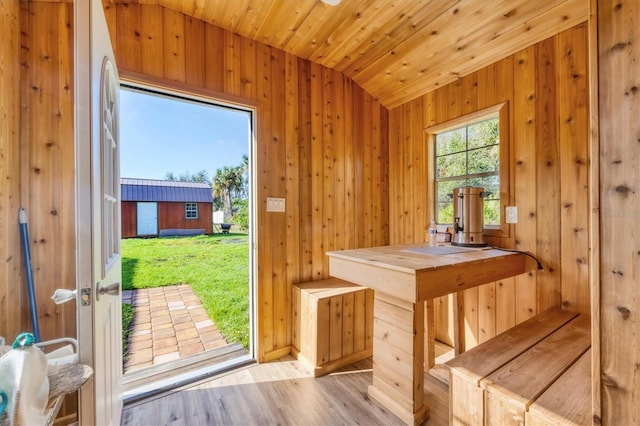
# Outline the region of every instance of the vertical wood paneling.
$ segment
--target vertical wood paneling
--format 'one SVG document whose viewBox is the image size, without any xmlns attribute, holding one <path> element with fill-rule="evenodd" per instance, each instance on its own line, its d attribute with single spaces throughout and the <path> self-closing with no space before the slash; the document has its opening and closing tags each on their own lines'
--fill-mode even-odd
<svg viewBox="0 0 640 426">
<path fill-rule="evenodd" d="M 563 95 L 558 105 L 559 123 L 559 136 L 561 171 L 560 181 L 561 217 L 560 223 L 561 235 L 561 264 L 562 306 L 585 314 L 590 311 L 589 288 L 574 285 L 571 281 L 584 282 L 588 281 L 589 234 L 588 227 L 589 208 L 588 175 L 588 125 L 589 119 L 588 96 L 587 46 L 582 42 L 587 36 L 586 23 L 570 33 L 562 33 L 556 39 L 557 62 L 560 66 L 558 89 Z"/>
<path fill-rule="evenodd" d="M 224 51 L 223 45 L 225 32 L 221 28 L 210 25 L 205 25 L 205 67 L 206 73 L 205 84 L 205 88 L 223 93 L 224 79 L 224 61 L 220 61 L 220 52 Z M 126 68 L 123 64 L 122 66 L 118 55 L 118 67 Z M 256 62 L 256 69 L 260 65 Z M 256 49 L 256 56 L 258 53 L 258 49 Z"/>
<path fill-rule="evenodd" d="M 586 54 L 587 34 L 584 26 L 578 26 L 466 76 L 457 82 L 438 89 L 420 98 L 424 105 L 423 116 L 419 124 L 424 128 L 503 102 L 508 104 L 509 137 L 504 146 L 509 149 L 510 167 L 509 193 L 501 194 L 506 205 L 515 204 L 519 210 L 519 223 L 512 227 L 507 237 L 490 239 L 491 243 L 530 251 L 541 258 L 545 271 L 540 273 L 535 271 L 516 278 L 492 283 L 464 292 L 464 324 L 467 349 L 485 340 L 548 307 L 561 305 L 561 293 L 573 309 L 583 312 L 589 307 L 587 271 L 589 267 L 587 218 L 589 214 L 586 167 L 589 161 L 587 149 L 588 110 Z M 390 138 L 390 233 L 392 243 L 408 243 L 418 239 L 417 233 L 425 215 L 417 211 L 422 199 L 433 205 L 433 188 L 427 188 L 426 195 L 417 190 L 419 180 L 426 180 L 430 169 L 416 173 L 409 172 L 415 165 L 415 159 L 407 154 L 425 146 L 424 133 L 414 134 L 415 118 L 411 111 L 418 101 L 414 100 L 391 110 L 389 114 Z M 436 334 L 448 336 L 451 316 L 438 311 L 436 316 L 441 318 Z M 449 302 L 439 301 L 435 308 L 449 306 Z"/>
<path fill-rule="evenodd" d="M 495 302 L 496 306 L 495 317 L 495 333 L 498 334 L 516 325 L 516 312 L 515 308 L 516 304 L 516 295 L 515 278 L 511 277 L 499 281 L 495 283 Z M 510 56 L 496 63 L 496 74 L 495 85 L 496 103 L 508 102 L 514 98 L 514 57 Z M 501 187 L 501 192 L 500 197 L 512 206 L 514 199 L 510 190 L 513 185 L 514 177 L 512 172 L 509 182 L 505 182 Z M 509 165 L 514 164 L 513 149 L 509 149 L 509 144 L 505 144 L 501 149 L 508 150 Z M 504 238 L 502 243 L 507 247 L 513 247 L 513 237 L 511 234 L 508 238 Z M 514 135 L 513 126 L 509 126 L 509 140 L 514 140 Z"/>
<path fill-rule="evenodd" d="M 241 84 L 240 75 L 241 71 L 240 64 L 241 61 L 239 49 L 240 50 L 239 42 L 240 38 L 238 35 L 232 33 L 226 32 L 223 37 L 224 41 L 224 47 L 222 51 L 223 59 L 222 63 L 225 65 L 224 72 L 224 91 L 238 97 L 240 91 Z"/>
<path fill-rule="evenodd" d="M 291 206 L 299 202 L 298 195 L 300 191 L 300 171 L 299 167 L 300 149 L 298 142 L 300 138 L 298 132 L 300 127 L 298 122 L 299 118 L 299 82 L 298 61 L 295 56 L 289 54 L 285 55 L 285 78 L 286 104 L 285 117 L 287 117 L 284 142 L 285 147 L 286 167 L 285 173 L 286 179 L 285 199 L 287 205 Z M 298 225 L 301 220 L 302 207 L 298 209 L 286 209 L 286 233 L 290 237 L 289 242 L 286 246 L 286 276 L 299 276 L 300 270 L 298 260 L 301 250 L 301 229 Z M 288 292 L 288 286 L 283 283 L 282 289 Z M 292 306 L 296 306 L 292 300 Z M 285 331 L 289 326 L 285 325 Z M 285 307 L 285 316 L 287 311 Z"/>
<path fill-rule="evenodd" d="M 535 45 L 537 66 L 536 85 L 536 155 L 537 177 L 536 184 L 538 189 L 536 193 L 537 211 L 537 254 L 544 259 L 545 273 L 538 276 L 537 308 L 538 312 L 553 306 L 558 306 L 561 300 L 559 283 L 560 271 L 560 215 L 560 173 L 558 137 L 558 124 L 557 106 L 558 102 L 555 48 L 554 39 L 549 39 Z"/>
<path fill-rule="evenodd" d="M 312 251 L 313 279 L 317 279 L 324 278 L 323 274 L 324 266 L 324 252 L 323 239 L 324 229 L 326 225 L 324 218 L 323 199 L 323 174 L 322 111 L 322 78 L 321 80 L 322 67 L 313 63 L 311 65 L 311 133 L 312 149 L 311 156 L 311 170 L 312 180 L 311 185 L 313 217 L 311 221 L 312 243 Z"/>
<path fill-rule="evenodd" d="M 335 246 L 334 241 L 335 241 L 334 222 L 337 219 L 335 213 L 335 186 L 333 185 L 335 181 L 335 160 L 334 146 L 335 140 L 334 136 L 335 130 L 335 105 L 334 72 L 326 68 L 322 68 L 321 75 L 322 93 L 321 91 L 322 103 L 322 117 L 323 121 L 322 132 L 322 166 L 323 188 L 323 211 L 324 221 L 322 240 L 322 245 L 324 252 L 334 250 Z M 328 270 L 328 257 L 322 253 L 323 270 Z"/>
<path fill-rule="evenodd" d="M 137 233 L 136 225 L 137 217 L 137 202 L 125 201 L 121 203 L 121 234 L 122 238 L 131 238 L 136 237 Z"/>
<path fill-rule="evenodd" d="M 348 231 L 349 216 L 345 215 L 346 209 L 346 203 L 348 199 L 345 188 L 345 162 L 346 158 L 345 151 L 345 126 L 344 117 L 342 111 L 345 111 L 344 104 L 344 79 L 341 73 L 333 71 L 334 77 L 333 87 L 334 97 L 334 107 L 335 111 L 333 135 L 334 135 L 334 155 L 333 155 L 335 191 L 333 195 L 334 207 L 334 226 L 333 233 L 334 245 L 333 250 L 341 250 L 345 248 L 345 235 Z"/>
<path fill-rule="evenodd" d="M 535 85 L 536 71 L 535 50 L 533 46 L 514 54 L 514 80 L 518 82 L 519 90 L 514 94 L 513 105 L 513 117 L 515 163 L 514 167 L 515 181 L 514 189 L 515 193 L 515 203 L 519 210 L 518 224 L 515 228 L 515 248 L 521 250 L 532 252 L 536 250 L 537 231 L 536 202 L 537 186 L 529 184 L 536 181 L 536 131 L 536 94 Z M 515 306 L 516 312 L 516 322 L 520 323 L 536 314 L 536 275 L 534 271 L 515 277 L 517 294 Z"/>
<path fill-rule="evenodd" d="M 364 195 L 364 169 L 363 165 L 364 159 L 364 146 L 362 126 L 362 120 L 364 116 L 363 108 L 353 108 L 352 112 L 353 120 L 353 137 L 354 141 L 361 141 L 350 145 L 353 147 L 354 169 L 354 207 L 355 217 L 363 218 L 364 213 L 364 207 L 363 203 Z M 366 94 L 359 86 L 354 83 L 352 87 L 353 105 L 361 105 Z M 355 246 L 361 247 L 364 243 L 364 227 L 359 226 L 354 229 Z"/>
<path fill-rule="evenodd" d="M 271 273 L 273 252 L 271 248 L 271 240 L 275 231 L 272 225 L 275 215 L 258 214 L 257 232 L 258 252 L 260 256 L 258 267 L 258 306 L 259 318 L 257 322 L 258 334 L 258 339 L 265 348 L 274 348 L 275 331 L 273 289 L 273 281 Z M 259 45 L 257 55 L 257 66 L 262 77 L 258 82 L 257 89 L 258 96 L 264 100 L 265 104 L 259 111 L 258 121 L 257 138 L 260 142 L 257 147 L 258 158 L 262 158 L 266 161 L 255 166 L 258 171 L 257 203 L 261 211 L 266 211 L 266 199 L 270 194 L 270 172 L 269 161 L 271 157 L 271 150 L 273 145 L 271 141 L 272 119 L 272 108 L 268 103 L 271 99 L 271 81 L 270 50 L 267 46 Z M 224 37 L 226 33 L 219 34 Z M 226 75 L 222 75 L 223 81 Z"/>
<path fill-rule="evenodd" d="M 268 213 L 270 226 L 273 232 L 266 248 L 272 253 L 271 260 L 271 273 L 273 290 L 270 296 L 273 301 L 273 328 L 272 333 L 274 337 L 273 348 L 285 348 L 290 345 L 291 325 L 291 282 L 287 283 L 287 239 L 286 215 L 281 213 Z M 285 52 L 270 47 L 271 85 L 270 102 L 272 126 L 269 141 L 271 145 L 269 162 L 270 167 L 269 178 L 269 195 L 286 198 L 286 149 L 285 142 L 287 117 L 286 112 L 286 89 Z"/>
<path fill-rule="evenodd" d="M 256 99 L 256 82 L 258 78 L 256 71 L 256 46 L 254 41 L 240 37 L 239 43 L 240 47 L 239 53 L 243 59 L 240 62 L 240 79 L 241 87 L 238 96 L 248 99 Z"/>
<path fill-rule="evenodd" d="M 185 82 L 186 78 L 185 45 L 185 18 L 183 14 L 166 8 L 162 8 L 162 18 L 161 29 L 163 32 L 163 70 L 164 78 L 180 82 Z M 141 22 L 150 21 L 145 14 Z"/>
<path fill-rule="evenodd" d="M 37 290 L 37 308 L 42 338 L 47 339 L 75 335 L 75 305 L 55 305 L 49 298 L 57 287 L 72 288 L 75 281 L 75 258 L 74 175 L 75 163 L 73 139 L 73 32 L 73 10 L 71 4 L 46 4 L 30 3 L 27 8 L 26 37 L 26 48 L 22 50 L 26 73 L 26 82 L 22 123 L 29 129 L 23 140 L 22 162 L 25 168 L 21 180 L 23 198 L 20 203 L 28 212 L 33 275 Z"/>
<path fill-rule="evenodd" d="M 377 106 L 379 121 L 380 147 L 380 168 L 381 178 L 379 190 L 381 195 L 380 200 L 380 205 L 376 206 L 379 212 L 379 220 L 378 224 L 384 224 L 384 226 L 377 226 L 377 228 L 382 230 L 378 245 L 384 245 L 389 244 L 390 232 L 388 224 L 389 220 L 389 168 L 390 158 L 388 157 L 389 149 L 389 111 L 377 101 Z"/>
<path fill-rule="evenodd" d="M 415 102 L 404 105 L 403 121 L 402 126 L 403 130 L 402 151 L 402 155 L 397 157 L 401 160 L 403 177 L 402 186 L 402 193 L 413 193 L 413 184 L 414 180 L 412 162 L 412 151 L 410 141 L 417 136 L 412 134 L 413 127 L 412 124 L 412 106 Z M 403 241 L 411 241 L 415 238 L 413 225 L 414 217 L 414 207 L 413 202 L 418 197 L 402 197 L 402 213 L 403 231 L 401 235 Z"/>
<path fill-rule="evenodd" d="M 390 197 L 390 223 L 394 223 L 393 230 L 390 234 L 390 244 L 399 244 L 402 240 L 402 222 L 403 210 L 401 207 L 401 202 L 403 198 L 402 181 L 402 175 L 400 171 L 401 161 L 389 161 L 389 168 L 390 176 L 393 176 L 389 183 Z M 401 148 L 405 145 L 402 141 L 402 126 L 404 122 L 404 106 L 393 109 L 389 114 L 390 120 L 390 141 L 389 154 L 390 158 L 398 158 L 401 154 Z"/>
<path fill-rule="evenodd" d="M 363 231 L 363 246 L 373 246 L 373 213 L 374 205 L 372 201 L 373 197 L 372 157 L 371 152 L 372 141 L 371 126 L 372 119 L 371 100 L 366 94 L 363 97 L 363 119 L 362 123 L 363 153 L 363 222 L 364 226 Z"/>
<path fill-rule="evenodd" d="M 103 7 L 106 21 L 109 28 L 115 28 L 114 24 L 117 19 L 116 12 L 117 14 L 117 9 L 114 4 L 108 2 L 108 0 L 103 0 Z M 117 31 L 110 31 L 109 35 L 112 47 L 114 49 L 114 53 L 117 46 Z"/>
<path fill-rule="evenodd" d="M 413 225 L 413 233 L 414 242 L 424 241 L 426 231 L 430 223 L 431 213 L 424 195 L 429 191 L 426 179 L 419 179 L 419 177 L 427 175 L 427 146 L 425 142 L 421 144 L 414 144 L 410 147 L 412 150 L 412 167 L 414 187 L 412 191 L 416 194 L 422 194 L 422 196 L 414 197 L 414 202 L 413 211 L 415 215 L 415 219 Z M 421 124 L 421 120 L 424 115 L 422 98 L 412 104 L 411 112 L 412 134 L 416 134 L 416 138 L 425 137 Z"/>
<path fill-rule="evenodd" d="M 142 62 L 141 23 L 140 14 L 142 6 L 132 3 L 130 4 L 118 5 L 116 9 L 116 19 L 107 23 L 111 25 L 115 25 L 115 27 L 110 27 L 110 34 L 116 34 L 117 43 L 114 45 L 117 52 L 118 66 L 126 69 L 135 70 L 142 72 L 141 66 Z M 153 72 L 158 74 L 159 70 Z"/>
<path fill-rule="evenodd" d="M 190 85 L 204 87 L 206 83 L 206 73 L 205 60 L 206 56 L 205 47 L 205 25 L 203 21 L 193 18 L 187 18 L 185 21 L 185 30 L 184 37 L 186 49 L 185 50 L 185 82 Z"/>
<path fill-rule="evenodd" d="M 198 203 L 198 219 L 185 219 L 185 203 L 171 202 L 158 202 L 158 227 L 159 231 L 167 229 L 203 229 L 205 234 L 210 234 L 213 232 L 211 219 L 212 215 L 212 203 Z M 134 237 L 137 233 L 135 217 L 137 207 L 137 203 L 133 202 L 128 202 L 128 204 L 133 206 L 134 211 L 133 222 L 129 225 L 134 231 Z M 121 214 L 124 215 L 125 211 L 124 202 Z M 129 206 L 127 210 L 132 209 Z"/>
<path fill-rule="evenodd" d="M 297 141 L 293 141 L 289 143 L 297 143 L 299 151 L 298 156 L 299 179 L 300 179 L 297 196 L 299 206 L 300 234 L 300 249 L 298 253 L 299 273 L 300 280 L 304 282 L 313 280 L 313 260 L 312 253 L 313 249 L 312 222 L 314 215 L 312 200 L 313 191 L 309 190 L 304 191 L 300 188 L 312 188 L 313 181 L 311 164 L 312 152 L 311 119 L 311 69 L 310 62 L 298 59 L 298 68 L 299 72 L 298 83 L 298 94 L 299 104 L 297 121 L 299 128 Z M 291 202 L 295 202 L 296 194 L 291 194 Z"/>
<path fill-rule="evenodd" d="M 143 73 L 157 77 L 164 77 L 164 71 L 163 67 L 164 59 L 164 40 L 163 13 L 162 9 L 146 5 L 139 5 L 140 13 L 146 18 L 139 20 L 140 25 L 141 65 Z"/>
<path fill-rule="evenodd" d="M 21 173 L 20 152 L 20 82 L 20 0 L 10 0 L 0 4 L 0 158 L 0 226 L 0 290 L 0 333 L 8 340 L 14 338 L 24 327 L 27 308 L 23 290 L 26 286 L 22 281 L 22 258 L 20 248 L 19 228 L 17 224 L 17 216 L 20 205 L 20 177 Z"/>
<path fill-rule="evenodd" d="M 601 327 L 601 289 L 600 281 L 601 267 L 601 253 L 600 180 L 601 167 L 600 160 L 600 132 L 599 123 L 600 119 L 599 82 L 599 48 L 598 44 L 599 34 L 598 0 L 589 0 L 588 45 L 590 128 L 589 147 L 590 160 L 589 165 L 589 205 L 590 209 L 589 224 L 590 233 L 589 237 L 590 261 L 589 265 L 591 309 L 590 314 L 592 319 L 591 340 L 591 379 L 592 418 L 594 422 L 602 423 L 602 376 L 601 363 L 602 337 L 600 333 Z M 609 20 L 602 25 L 608 25 Z"/>
<path fill-rule="evenodd" d="M 599 99 L 599 161 L 600 231 L 599 276 L 595 277 L 598 306 L 593 306 L 594 318 L 601 318 L 592 333 L 600 351 L 593 359 L 597 364 L 595 371 L 601 373 L 595 380 L 594 397 L 601 400 L 600 412 L 596 411 L 595 424 L 637 424 L 640 420 L 640 323 L 638 316 L 640 305 L 640 260 L 639 218 L 640 214 L 640 120 L 640 99 L 638 93 L 640 59 L 637 47 L 640 43 L 637 18 L 640 14 L 640 3 L 632 0 L 600 0 L 597 4 L 598 27 Z"/>
<path fill-rule="evenodd" d="M 116 52 L 135 57 L 116 59 L 121 71 L 151 76 L 161 75 L 169 88 L 174 80 L 178 88 L 188 91 L 190 85 L 197 89 L 205 89 L 247 100 L 247 104 L 256 105 L 256 135 L 255 160 L 257 201 L 257 321 L 258 358 L 263 361 L 286 354 L 291 344 L 292 326 L 291 283 L 329 277 L 326 250 L 385 244 L 389 243 L 388 158 L 388 113 L 381 105 L 340 73 L 289 55 L 281 51 L 154 5 L 118 4 L 115 20 L 108 21 L 117 36 Z M 145 22 L 145 28 L 162 28 L 162 36 L 145 40 L 145 49 L 162 52 L 161 59 L 144 65 L 154 69 L 143 69 L 140 49 L 137 45 L 141 34 L 140 22 Z M 286 213 L 266 212 L 266 197 L 286 197 Z M 355 223 L 348 219 L 354 217 L 360 219 Z"/>
<path fill-rule="evenodd" d="M 354 227 L 350 226 L 348 218 L 356 217 L 356 189 L 355 185 L 356 177 L 356 151 L 354 144 L 346 142 L 346 138 L 353 134 L 354 130 L 354 113 L 353 108 L 346 107 L 351 104 L 353 97 L 353 81 L 344 78 L 343 89 L 343 106 L 345 104 L 343 121 L 344 123 L 344 160 L 343 164 L 344 170 L 344 229 L 344 236 L 343 247 L 356 247 L 356 235 Z"/>
<path fill-rule="evenodd" d="M 489 283 L 485 285 L 477 287 L 478 297 L 477 301 L 478 329 L 476 339 L 481 343 L 493 337 L 496 333 L 496 319 L 497 315 L 496 300 L 496 283 Z M 478 71 L 478 108 L 482 109 L 496 104 L 499 102 L 496 90 L 496 83 L 501 84 L 497 72 L 499 62 L 488 66 Z"/>
</svg>

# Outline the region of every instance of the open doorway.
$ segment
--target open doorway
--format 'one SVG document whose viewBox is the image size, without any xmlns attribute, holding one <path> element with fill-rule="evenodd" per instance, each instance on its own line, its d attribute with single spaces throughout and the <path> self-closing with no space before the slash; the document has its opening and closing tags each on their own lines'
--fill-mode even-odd
<svg viewBox="0 0 640 426">
<path fill-rule="evenodd" d="M 164 387 L 159 381 L 166 377 L 166 386 L 174 386 L 253 359 L 253 289 L 251 200 L 253 191 L 250 176 L 254 111 L 199 96 L 154 89 L 128 83 L 121 86 L 121 208 L 122 213 L 123 363 L 125 402 Z"/>
</svg>

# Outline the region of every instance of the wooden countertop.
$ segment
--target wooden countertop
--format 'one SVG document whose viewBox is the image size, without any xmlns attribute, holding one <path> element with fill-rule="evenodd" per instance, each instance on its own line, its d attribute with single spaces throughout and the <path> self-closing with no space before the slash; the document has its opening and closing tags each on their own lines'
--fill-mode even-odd
<svg viewBox="0 0 640 426">
<path fill-rule="evenodd" d="M 344 279 L 409 302 L 415 303 L 523 273 L 532 268 L 528 267 L 527 256 L 519 253 L 503 251 L 497 249 L 456 247 L 448 244 L 430 248 L 427 243 L 414 244 L 376 247 L 328 252 L 331 276 Z"/>
</svg>

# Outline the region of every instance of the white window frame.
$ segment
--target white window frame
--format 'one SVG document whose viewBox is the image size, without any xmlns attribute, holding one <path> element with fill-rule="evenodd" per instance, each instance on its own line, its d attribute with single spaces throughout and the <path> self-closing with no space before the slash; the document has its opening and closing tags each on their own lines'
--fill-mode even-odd
<svg viewBox="0 0 640 426">
<path fill-rule="evenodd" d="M 196 202 L 185 202 L 185 219 L 189 220 L 193 220 L 198 219 L 198 203 Z M 195 217 L 190 217 L 189 215 L 194 212 L 195 210 Z"/>
</svg>

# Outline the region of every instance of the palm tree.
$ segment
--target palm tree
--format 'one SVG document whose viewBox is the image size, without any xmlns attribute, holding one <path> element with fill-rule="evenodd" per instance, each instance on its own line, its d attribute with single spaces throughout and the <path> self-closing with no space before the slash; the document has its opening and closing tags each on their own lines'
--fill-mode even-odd
<svg viewBox="0 0 640 426">
<path fill-rule="evenodd" d="M 233 192 L 242 188 L 243 182 L 243 170 L 239 167 L 226 167 L 218 169 L 213 179 L 213 195 L 221 198 L 223 205 L 223 209 L 224 221 L 227 222 L 232 218 L 232 202 L 231 197 Z"/>
</svg>

